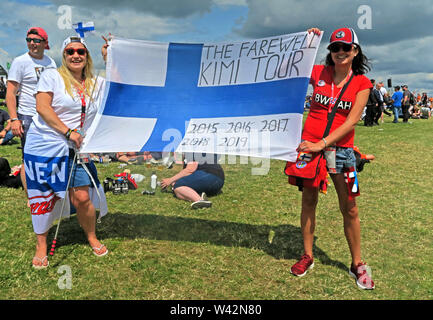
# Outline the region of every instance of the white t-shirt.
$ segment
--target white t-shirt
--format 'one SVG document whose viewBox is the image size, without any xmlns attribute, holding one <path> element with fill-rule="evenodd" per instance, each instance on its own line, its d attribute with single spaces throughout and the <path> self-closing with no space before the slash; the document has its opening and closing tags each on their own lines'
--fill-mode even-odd
<svg viewBox="0 0 433 320">
<path fill-rule="evenodd" d="M 382 97 L 383 97 L 388 93 L 385 87 L 381 87 L 380 90 L 381 95 L 382 93 Z"/>
<path fill-rule="evenodd" d="M 74 88 L 73 90 L 74 98 L 67 93 L 64 82 L 57 69 L 47 69 L 42 75 L 40 79 L 35 93 L 40 92 L 49 92 L 53 93 L 52 108 L 62 122 L 70 129 L 78 129 L 84 133 L 87 131 L 96 115 L 99 108 L 102 102 L 105 85 L 105 79 L 101 77 L 97 77 L 97 84 L 92 93 L 92 102 L 88 96 L 86 99 L 86 106 L 84 126 L 80 129 L 81 122 L 82 103 L 80 97 Z M 37 131 L 40 134 L 56 135 L 61 138 L 66 139 L 62 134 L 57 132 L 53 128 L 46 124 L 41 116 L 38 114 L 33 118 L 33 122 L 29 130 L 33 132 Z M 69 147 L 73 149 L 73 143 L 69 141 Z"/>
<path fill-rule="evenodd" d="M 33 116 L 36 114 L 36 101 L 34 95 L 34 93 L 42 72 L 48 68 L 56 68 L 56 64 L 54 60 L 48 56 L 44 55 L 42 59 L 36 59 L 30 56 L 27 52 L 13 60 L 8 76 L 8 81 L 14 81 L 19 83 L 19 97 L 18 114 Z"/>
</svg>

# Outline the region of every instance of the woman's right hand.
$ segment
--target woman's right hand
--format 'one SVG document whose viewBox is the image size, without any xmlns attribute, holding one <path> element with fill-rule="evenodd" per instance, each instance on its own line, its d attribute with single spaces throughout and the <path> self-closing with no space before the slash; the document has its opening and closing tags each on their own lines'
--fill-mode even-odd
<svg viewBox="0 0 433 320">
<path fill-rule="evenodd" d="M 320 35 L 321 34 L 321 30 L 318 28 L 314 27 L 309 29 L 308 28 L 307 32 L 310 33 L 312 32 L 316 34 L 316 35 Z"/>
<path fill-rule="evenodd" d="M 79 133 L 75 131 L 71 132 L 69 139 L 71 141 L 75 144 L 76 148 L 78 149 L 80 148 L 83 141 L 83 136 Z"/>
<path fill-rule="evenodd" d="M 11 122 L 11 129 L 14 136 L 22 137 L 24 132 L 23 129 L 22 125 L 21 120 L 15 120 Z"/>
</svg>

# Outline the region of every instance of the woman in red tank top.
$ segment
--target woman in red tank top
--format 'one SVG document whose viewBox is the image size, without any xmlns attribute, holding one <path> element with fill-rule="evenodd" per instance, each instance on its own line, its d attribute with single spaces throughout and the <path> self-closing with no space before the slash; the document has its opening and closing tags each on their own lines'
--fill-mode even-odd
<svg viewBox="0 0 433 320">
<path fill-rule="evenodd" d="M 335 164 L 332 168 L 328 166 L 328 171 L 332 179 L 338 195 L 340 210 L 343 216 L 344 224 L 344 230 L 352 258 L 352 264 L 348 272 L 356 279 L 358 287 L 362 289 L 374 289 L 374 284 L 368 272 L 369 267 L 361 261 L 360 224 L 355 198 L 346 184 L 346 174 L 356 178 L 356 162 L 353 149 L 354 129 L 360 118 L 367 101 L 372 86 L 370 80 L 363 75 L 369 70 L 368 60 L 363 54 L 357 36 L 352 28 L 341 28 L 334 31 L 331 36 L 325 66 L 314 66 L 310 80 L 314 88 L 311 107 L 303 129 L 302 141 L 298 147 L 297 152 L 319 152 L 331 146 L 335 147 Z M 302 197 L 301 225 L 304 247 L 304 253 L 300 260 L 291 267 L 291 273 L 297 276 L 303 276 L 314 266 L 313 251 L 316 206 L 318 202 L 319 189 L 304 187 Z M 323 138 L 323 134 L 327 124 L 327 116 L 337 100 L 341 89 L 351 76 L 353 72 L 353 77 L 342 97 L 337 107 L 337 112 L 329 134 Z M 312 28 L 307 31 L 320 34 L 320 29 Z"/>
</svg>

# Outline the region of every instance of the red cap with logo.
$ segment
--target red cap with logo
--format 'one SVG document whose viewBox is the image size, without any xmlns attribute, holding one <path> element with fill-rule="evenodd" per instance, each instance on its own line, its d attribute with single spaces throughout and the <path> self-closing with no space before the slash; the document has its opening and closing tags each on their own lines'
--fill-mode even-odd
<svg viewBox="0 0 433 320">
<path fill-rule="evenodd" d="M 46 32 L 43 28 L 37 27 L 32 27 L 27 31 L 27 35 L 29 35 L 30 31 L 34 31 L 35 32 L 46 42 L 45 49 L 50 49 L 48 42 L 48 36 Z"/>
<path fill-rule="evenodd" d="M 340 42 L 348 44 L 355 44 L 359 46 L 359 43 L 358 38 L 355 32 L 352 28 L 339 28 L 332 33 L 330 39 L 330 43 L 328 47 L 332 44 L 336 42 Z"/>
</svg>

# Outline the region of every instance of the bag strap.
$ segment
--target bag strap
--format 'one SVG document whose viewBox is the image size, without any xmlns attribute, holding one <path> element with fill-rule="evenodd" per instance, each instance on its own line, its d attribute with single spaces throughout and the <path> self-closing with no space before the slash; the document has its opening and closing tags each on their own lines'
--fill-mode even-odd
<svg viewBox="0 0 433 320">
<path fill-rule="evenodd" d="M 354 77 L 354 73 L 352 72 L 351 76 L 347 82 L 345 84 L 340 92 L 339 96 L 332 109 L 331 113 L 328 113 L 328 121 L 327 126 L 324 132 L 323 137 L 324 138 L 328 135 L 332 125 L 338 107 L 337 107 L 340 102 L 341 98 L 343 95 L 349 84 L 353 78 Z"/>
</svg>

